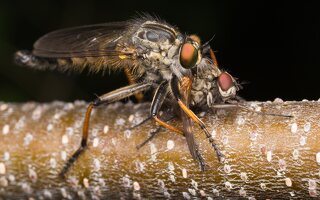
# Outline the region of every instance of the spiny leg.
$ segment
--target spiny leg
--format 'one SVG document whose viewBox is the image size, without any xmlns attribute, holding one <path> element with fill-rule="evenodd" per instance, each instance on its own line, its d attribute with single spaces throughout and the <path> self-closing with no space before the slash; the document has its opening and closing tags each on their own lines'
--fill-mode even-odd
<svg viewBox="0 0 320 200">
<path fill-rule="evenodd" d="M 155 137 L 157 133 L 159 133 L 162 127 L 160 126 L 159 125 L 156 129 L 150 132 L 150 136 L 141 143 L 135 147 L 138 149 L 140 149 L 141 148 Z M 166 122 L 170 121 L 176 117 L 174 115 L 170 115 L 172 116 L 168 116 L 171 118 L 166 118 L 162 120 Z M 151 117 L 148 117 L 148 119 L 151 119 Z"/>
<path fill-rule="evenodd" d="M 160 124 L 162 126 L 170 130 L 179 134 L 183 135 L 183 131 L 167 123 L 158 117 L 158 114 L 161 107 L 168 93 L 168 83 L 167 81 L 163 81 L 158 87 L 154 95 L 151 105 L 150 114 L 154 120 Z"/>
<path fill-rule="evenodd" d="M 69 159 L 64 166 L 59 175 L 64 178 L 66 173 L 67 173 L 70 168 L 78 158 L 85 150 L 87 147 L 88 134 L 89 124 L 91 113 L 93 108 L 103 104 L 109 104 L 111 103 L 122 99 L 133 95 L 137 93 L 142 92 L 152 87 L 152 83 L 137 83 L 139 84 L 135 84 L 124 87 L 113 91 L 103 95 L 99 97 L 94 101 L 90 103 L 87 109 L 83 125 L 83 129 L 81 142 L 80 146 L 77 150 Z"/>
<path fill-rule="evenodd" d="M 184 112 L 187 115 L 196 123 L 197 123 L 204 132 L 209 141 L 213 147 L 218 157 L 219 161 L 222 161 L 222 159 L 224 156 L 220 150 L 214 139 L 213 140 L 212 136 L 207 129 L 205 125 L 194 113 L 194 112 L 189 109 L 182 101 L 178 86 L 179 85 L 178 80 L 179 79 L 175 76 L 174 75 L 170 82 L 171 86 L 172 92 L 176 99 L 180 107 Z"/>
</svg>

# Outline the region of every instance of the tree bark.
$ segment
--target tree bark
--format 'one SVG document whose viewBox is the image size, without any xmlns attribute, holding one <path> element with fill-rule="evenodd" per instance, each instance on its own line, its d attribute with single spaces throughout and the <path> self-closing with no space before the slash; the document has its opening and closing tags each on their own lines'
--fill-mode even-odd
<svg viewBox="0 0 320 200">
<path fill-rule="evenodd" d="M 191 157 L 184 137 L 166 130 L 160 131 L 153 140 L 137 151 L 136 146 L 145 140 L 151 131 L 158 126 L 152 120 L 132 130 L 129 128 L 148 116 L 150 104 L 117 103 L 94 109 L 90 124 L 89 147 L 70 170 L 65 181 L 57 176 L 66 161 L 79 146 L 81 138 L 82 124 L 87 103 L 79 101 L 72 103 L 55 102 L 43 104 L 30 102 L 22 104 L 0 102 L 0 199 L 32 198 L 37 199 L 71 199 L 75 198 L 90 199 L 120 198 L 129 199 L 133 198 L 161 199 L 170 198 L 177 199 L 205 198 L 210 199 L 221 198 L 292 199 L 319 198 L 320 154 L 320 133 L 319 129 L 320 101 L 284 102 L 278 99 L 273 102 L 248 102 L 247 106 L 257 111 L 281 114 L 292 115 L 293 119 L 276 116 L 262 115 L 239 108 L 220 109 L 197 113 L 205 123 L 225 155 L 225 160 L 220 164 L 213 149 L 199 127 L 194 124 L 193 129 L 198 145 L 207 165 L 207 170 L 203 172 Z M 178 118 L 169 122 L 179 128 L 182 123 Z"/>
</svg>

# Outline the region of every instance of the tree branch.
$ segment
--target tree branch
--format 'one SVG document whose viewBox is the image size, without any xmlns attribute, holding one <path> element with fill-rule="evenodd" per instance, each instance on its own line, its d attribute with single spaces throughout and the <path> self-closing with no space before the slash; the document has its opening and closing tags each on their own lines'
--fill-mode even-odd
<svg viewBox="0 0 320 200">
<path fill-rule="evenodd" d="M 284 102 L 277 100 L 273 102 L 248 102 L 248 106 L 264 112 L 293 115 L 293 118 L 261 115 L 239 108 L 219 109 L 214 112 L 202 113 L 198 114 L 213 134 L 226 157 L 223 163 L 218 162 L 215 153 L 199 127 L 195 125 L 193 129 L 208 169 L 202 173 L 197 164 L 191 157 L 184 137 L 166 130 L 159 132 L 154 139 L 139 150 L 135 147 L 148 137 L 148 133 L 158 126 L 151 120 L 133 130 L 129 128 L 148 116 L 149 104 L 117 103 L 94 110 L 90 125 L 89 147 L 67 174 L 67 180 L 58 179 L 58 174 L 67 159 L 79 147 L 81 136 L 82 124 L 86 106 L 84 102 L 67 103 L 57 102 L 46 104 L 33 103 L 17 104 L 0 102 L 0 197 L 5 198 L 32 197 L 37 199 L 86 198 L 92 199 L 119 198 L 191 198 L 198 197 L 217 198 L 239 198 L 243 197 L 263 199 L 294 198 L 301 199 L 319 196 L 318 191 L 320 156 L 319 134 L 320 102 Z M 175 119 L 169 123 L 181 127 L 181 121 Z"/>
</svg>

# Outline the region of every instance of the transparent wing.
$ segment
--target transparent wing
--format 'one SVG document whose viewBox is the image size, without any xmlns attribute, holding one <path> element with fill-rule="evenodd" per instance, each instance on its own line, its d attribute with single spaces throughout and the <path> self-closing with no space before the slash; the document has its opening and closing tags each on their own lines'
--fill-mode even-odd
<svg viewBox="0 0 320 200">
<path fill-rule="evenodd" d="M 47 34 L 42 37 L 35 42 L 34 47 L 33 54 L 36 56 L 52 58 L 75 57 L 85 57 L 108 56 L 117 55 L 125 53 L 129 53 L 117 48 L 117 44 L 119 40 L 128 40 L 128 38 L 124 38 L 128 31 L 128 22 L 116 22 L 114 23 L 108 23 L 84 26 L 77 27 L 58 30 Z"/>
</svg>

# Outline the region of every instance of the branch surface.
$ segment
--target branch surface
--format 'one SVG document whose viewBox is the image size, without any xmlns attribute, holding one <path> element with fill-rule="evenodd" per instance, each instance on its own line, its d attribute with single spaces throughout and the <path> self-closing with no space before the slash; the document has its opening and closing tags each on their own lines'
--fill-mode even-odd
<svg viewBox="0 0 320 200">
<path fill-rule="evenodd" d="M 89 199 L 122 198 L 126 199 L 183 198 L 187 199 L 196 198 L 215 199 L 213 198 L 300 199 L 319 197 L 320 155 L 320 133 L 319 129 L 320 101 L 284 102 L 278 99 L 273 102 L 247 102 L 248 106 L 257 111 L 290 115 L 294 118 L 261 115 L 241 109 L 220 109 L 197 114 L 203 120 L 223 151 L 226 157 L 223 163 L 219 163 L 214 151 L 198 126 L 194 125 L 193 131 L 207 165 L 207 171 L 201 172 L 197 163 L 191 157 L 184 137 L 166 130 L 161 131 L 153 140 L 137 151 L 136 146 L 144 141 L 157 125 L 151 120 L 135 129 L 129 128 L 147 117 L 150 104 L 117 103 L 94 110 L 90 124 L 89 147 L 67 174 L 67 180 L 58 179 L 58 174 L 67 159 L 79 147 L 81 136 L 82 124 L 87 103 L 79 101 L 72 103 L 55 102 L 44 104 L 30 102 L 22 104 L 0 102 L 0 199 L 15 198 L 56 199 L 71 199 L 76 198 Z M 169 122 L 181 128 L 181 121 L 177 119 Z"/>
</svg>

